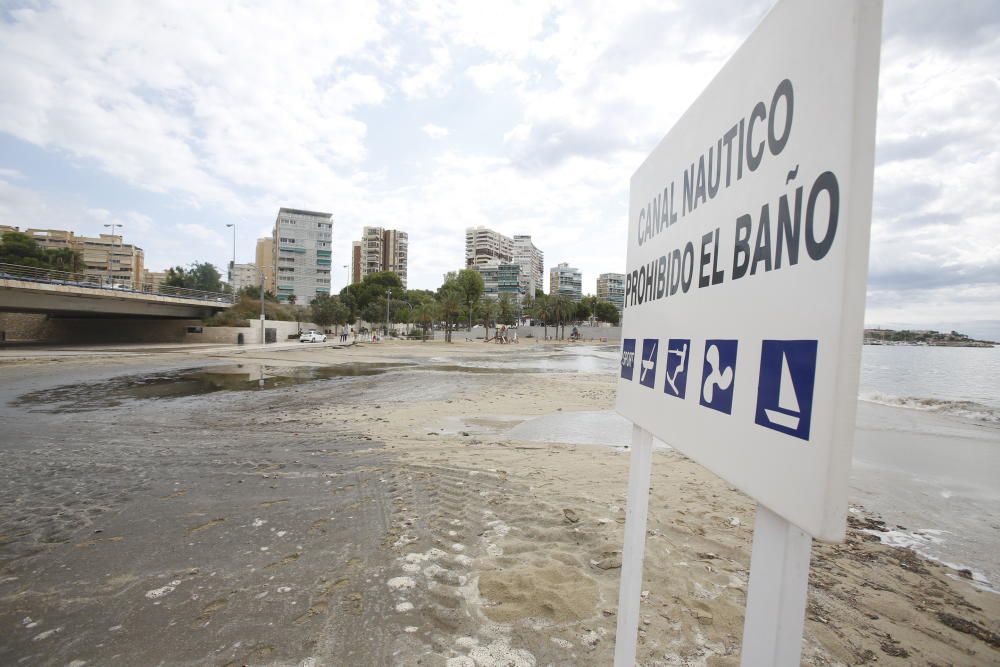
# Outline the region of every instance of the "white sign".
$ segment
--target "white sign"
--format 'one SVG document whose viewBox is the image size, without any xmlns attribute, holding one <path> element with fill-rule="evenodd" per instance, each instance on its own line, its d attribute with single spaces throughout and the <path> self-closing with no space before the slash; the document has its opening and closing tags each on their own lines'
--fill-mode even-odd
<svg viewBox="0 0 1000 667">
<path fill-rule="evenodd" d="M 786 0 L 777 5 L 644 162 L 631 181 L 622 361 L 616 410 L 638 426 L 691 457 L 808 534 L 829 541 L 843 540 L 857 394 L 869 245 L 881 4 L 859 0 L 828 3 Z"/>
</svg>

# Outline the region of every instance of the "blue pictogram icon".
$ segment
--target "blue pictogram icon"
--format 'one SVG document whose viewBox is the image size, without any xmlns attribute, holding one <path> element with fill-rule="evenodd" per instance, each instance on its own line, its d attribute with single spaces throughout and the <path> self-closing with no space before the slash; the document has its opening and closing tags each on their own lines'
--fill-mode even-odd
<svg viewBox="0 0 1000 667">
<path fill-rule="evenodd" d="M 664 387 L 664 393 L 684 399 L 686 391 L 687 372 L 690 364 L 690 339 L 669 339 L 668 343 L 665 370 L 666 377 Z"/>
<path fill-rule="evenodd" d="M 621 367 L 620 377 L 629 380 L 633 379 L 636 339 L 624 339 L 622 348 Z"/>
<path fill-rule="evenodd" d="M 652 389 L 655 384 L 656 366 L 658 339 L 644 339 L 641 363 L 640 380 L 640 384 Z"/>
<path fill-rule="evenodd" d="M 762 345 L 755 422 L 760 425 L 805 440 L 809 440 L 818 344 L 817 340 L 763 340 Z"/>
<path fill-rule="evenodd" d="M 700 405 L 731 415 L 735 380 L 735 373 L 738 340 L 727 340 L 711 339 L 706 341 L 700 401 Z"/>
</svg>

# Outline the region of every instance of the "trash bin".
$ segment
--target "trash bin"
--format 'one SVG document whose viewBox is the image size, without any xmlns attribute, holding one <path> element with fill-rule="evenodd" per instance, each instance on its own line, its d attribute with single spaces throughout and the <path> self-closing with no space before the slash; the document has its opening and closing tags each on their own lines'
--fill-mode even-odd
<svg viewBox="0 0 1000 667">
<path fill-rule="evenodd" d="M 244 337 L 244 333 L 238 333 L 237 338 L 237 344 L 240 345 L 244 345 L 245 342 Z"/>
</svg>

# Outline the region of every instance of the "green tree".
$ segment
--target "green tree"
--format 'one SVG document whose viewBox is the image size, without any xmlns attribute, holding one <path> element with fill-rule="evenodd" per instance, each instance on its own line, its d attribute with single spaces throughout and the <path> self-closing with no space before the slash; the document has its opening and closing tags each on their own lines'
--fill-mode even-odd
<svg viewBox="0 0 1000 667">
<path fill-rule="evenodd" d="M 422 340 L 426 343 L 427 337 L 427 329 L 432 326 L 438 315 L 438 306 L 432 301 L 430 302 L 423 302 L 416 306 L 413 313 L 415 322 L 422 328 Z"/>
<path fill-rule="evenodd" d="M 385 311 L 385 297 L 370 301 L 360 308 L 359 312 L 362 319 L 373 325 L 373 329 L 377 328 L 376 323 L 380 322 L 384 319 Z"/>
<path fill-rule="evenodd" d="M 399 276 L 392 272 L 388 271 L 369 274 L 359 283 L 348 285 L 340 291 L 340 299 L 348 307 L 352 320 L 359 317 L 371 323 L 380 322 L 385 318 L 385 300 L 387 291 L 391 290 L 394 299 L 404 298 L 407 293 L 403 287 Z"/>
<path fill-rule="evenodd" d="M 338 325 L 346 323 L 350 317 L 350 313 L 348 309 L 337 296 L 333 296 L 326 294 L 320 294 L 314 298 L 309 307 L 311 321 L 323 328 L 327 328 L 331 325 Z"/>
<path fill-rule="evenodd" d="M 557 329 L 562 328 L 560 338 L 565 338 L 565 323 L 572 318 L 575 313 L 576 305 L 569 297 L 563 296 L 552 297 L 551 306 L 551 311 L 552 317 L 556 324 Z"/>
<path fill-rule="evenodd" d="M 458 274 L 455 280 L 455 284 L 461 293 L 461 299 L 468 312 L 469 324 L 469 329 L 471 332 L 473 315 L 475 305 L 482 296 L 485 289 L 483 279 L 479 272 L 472 269 L 462 269 Z"/>
<path fill-rule="evenodd" d="M 448 280 L 439 288 L 437 296 L 440 315 L 444 318 L 445 324 L 445 338 L 446 342 L 452 342 L 452 331 L 458 316 L 461 311 L 463 295 L 462 291 L 457 284 L 457 279 L 453 278 Z"/>
<path fill-rule="evenodd" d="M 596 296 L 589 295 L 582 297 L 581 301 L 576 304 L 574 318 L 581 320 L 590 320 L 595 314 L 596 306 L 599 300 Z"/>
<path fill-rule="evenodd" d="M 194 262 L 186 268 L 179 266 L 168 268 L 166 277 L 163 284 L 167 286 L 213 292 L 219 292 L 223 291 L 221 276 L 215 266 L 208 262 Z"/>
<path fill-rule="evenodd" d="M 8 232 L 0 235 L 0 263 L 4 263 L 46 269 L 51 269 L 66 272 L 79 272 L 82 268 L 82 259 L 80 253 L 69 248 L 47 249 L 42 247 L 29 235 L 19 232 Z"/>
<path fill-rule="evenodd" d="M 516 306 L 510 294 L 506 293 L 501 294 L 497 302 L 497 322 L 509 325 L 513 324 L 516 316 Z"/>
<path fill-rule="evenodd" d="M 489 331 L 492 323 L 495 322 L 500 308 L 496 302 L 488 299 L 478 304 L 478 310 L 479 316 L 484 326 L 485 341 L 490 339 Z"/>
<path fill-rule="evenodd" d="M 250 299 L 259 301 L 260 297 L 260 287 L 256 285 L 250 285 L 242 288 L 236 294 L 237 298 L 246 297 Z M 264 295 L 264 301 L 277 302 L 277 299 L 274 294 L 270 291 L 265 290 Z"/>
<path fill-rule="evenodd" d="M 611 302 L 604 300 L 599 300 L 595 307 L 595 317 L 600 321 L 609 323 L 613 325 L 617 325 L 620 319 L 620 314 L 617 308 Z"/>
<path fill-rule="evenodd" d="M 543 325 L 544 338 L 547 339 L 547 328 L 550 322 L 552 315 L 552 298 L 544 294 L 538 294 L 535 299 L 532 307 L 531 316 L 535 319 L 541 321 Z"/>
</svg>

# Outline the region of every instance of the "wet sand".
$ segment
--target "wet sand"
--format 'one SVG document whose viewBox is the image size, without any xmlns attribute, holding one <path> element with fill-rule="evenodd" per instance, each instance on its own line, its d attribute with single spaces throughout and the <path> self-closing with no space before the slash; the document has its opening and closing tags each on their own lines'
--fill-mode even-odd
<svg viewBox="0 0 1000 667">
<path fill-rule="evenodd" d="M 239 353 L 158 352 L 114 360 L 80 358 L 0 365 L 0 434 L 10 484 L 0 491 L 0 662 L 7 664 L 85 664 L 472 665 L 611 664 L 628 455 L 613 448 L 519 440 L 505 434 L 531 416 L 607 410 L 612 406 L 615 378 L 580 363 L 558 346 L 415 343 L 336 349 L 249 350 Z M 978 589 L 953 570 L 879 542 L 877 517 L 853 514 L 847 544 L 815 546 L 803 658 L 807 664 L 998 664 L 1000 596 Z M 753 518 L 753 503 L 674 451 L 658 450 L 654 456 L 639 656 L 641 664 L 737 664 Z M 260 391 L 212 389 L 182 369 L 213 363 L 252 386 L 255 359 L 267 365 L 264 379 L 302 375 L 302 368 L 335 364 L 400 363 L 373 374 L 303 379 Z M 175 372 L 201 390 L 191 395 L 133 400 L 115 376 L 157 377 Z M 495 355 L 517 355 L 515 363 L 490 363 Z M 232 366 L 241 362 L 252 370 L 245 379 Z"/>
</svg>

